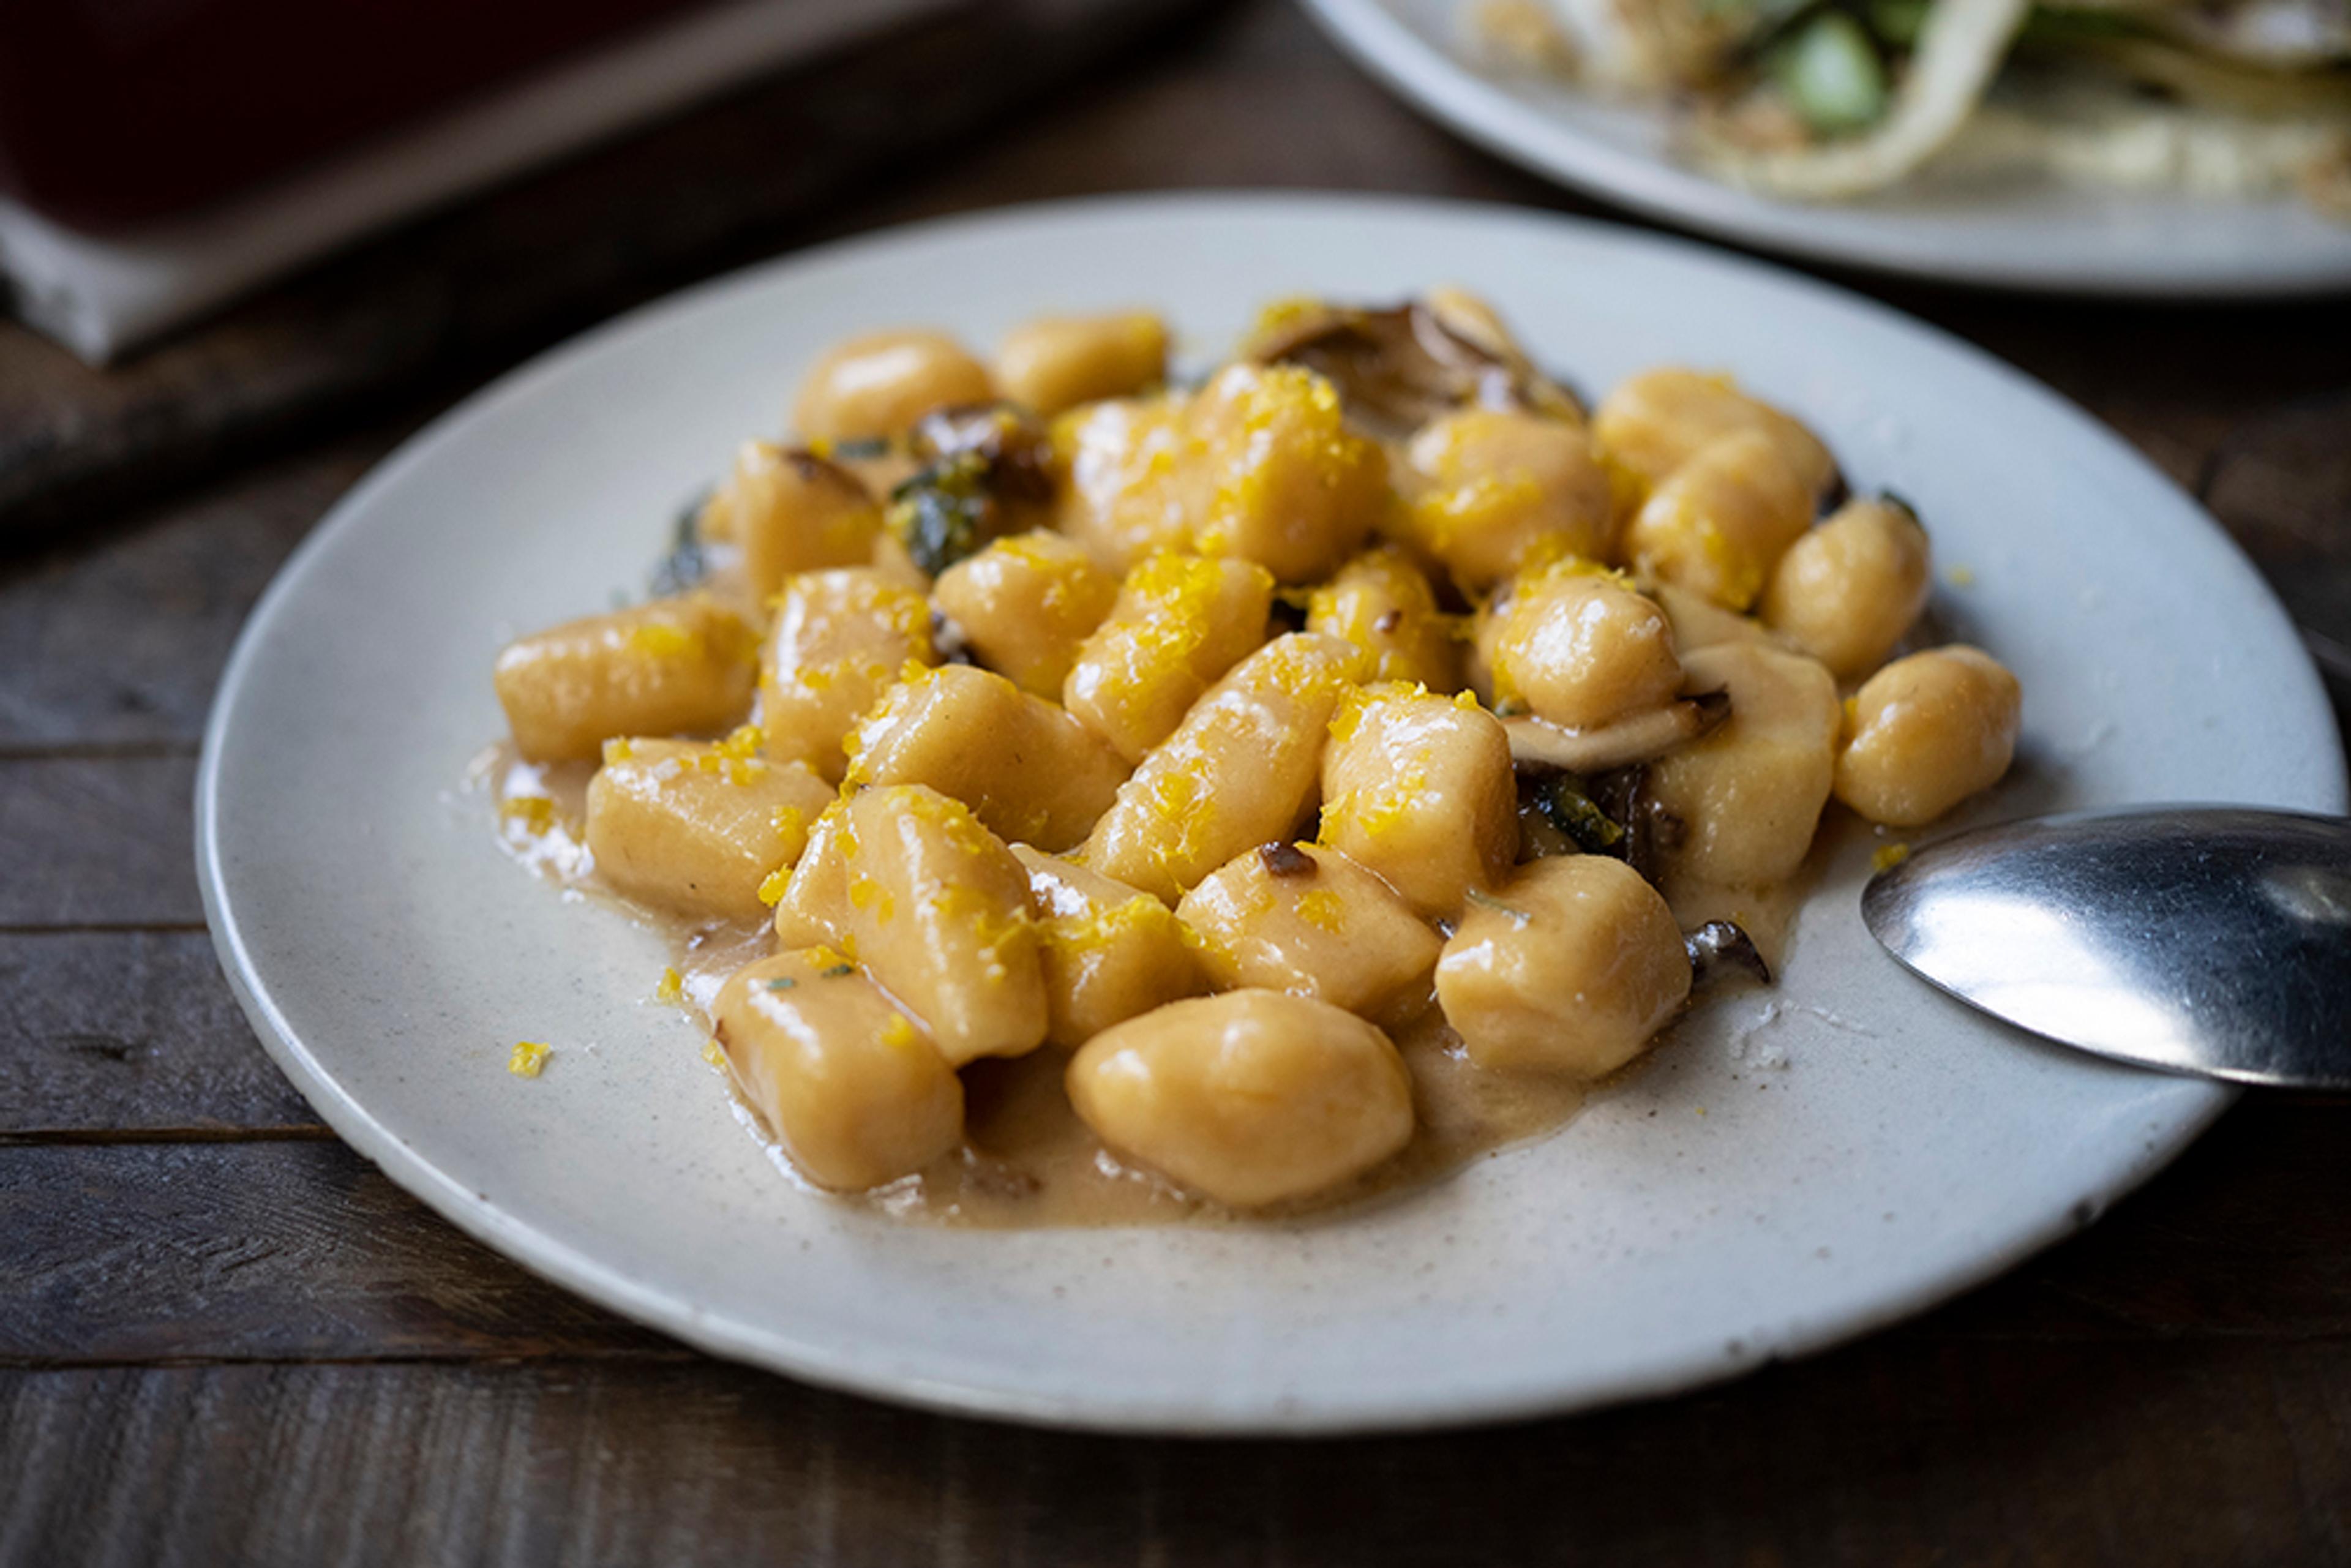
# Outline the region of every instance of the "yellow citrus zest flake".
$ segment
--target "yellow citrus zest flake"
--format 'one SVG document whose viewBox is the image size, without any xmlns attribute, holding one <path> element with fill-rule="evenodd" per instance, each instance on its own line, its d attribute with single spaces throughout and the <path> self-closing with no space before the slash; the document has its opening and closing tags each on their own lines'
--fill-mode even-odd
<svg viewBox="0 0 2351 1568">
<path fill-rule="evenodd" d="M 670 965 L 663 970 L 654 995 L 656 1000 L 666 1005 L 674 1005 L 684 999 L 683 977 L 675 967 Z"/>
<path fill-rule="evenodd" d="M 651 658 L 674 658 L 698 655 L 701 652 L 701 638 L 693 632 L 667 622 L 650 622 L 630 629 L 624 639 L 624 645 L 630 652 Z"/>
<path fill-rule="evenodd" d="M 1452 700 L 1456 706 L 1464 710 L 1474 712 L 1481 710 L 1481 706 L 1474 691 L 1464 690 L 1455 695 Z"/>
<path fill-rule="evenodd" d="M 853 954 L 846 955 L 829 945 L 820 944 L 805 951 L 806 960 L 820 969 L 836 968 L 842 965 L 853 962 Z M 853 945 L 844 943 L 845 946 Z"/>
<path fill-rule="evenodd" d="M 556 804 L 550 798 L 540 796 L 511 796 L 499 802 L 498 812 L 502 821 L 519 822 L 527 832 L 535 836 L 547 834 L 556 825 Z"/>
<path fill-rule="evenodd" d="M 1900 864 L 1908 858 L 1910 848 L 1907 842 L 1895 841 L 1882 845 L 1873 852 L 1871 862 L 1873 873 L 1882 873 Z"/>
<path fill-rule="evenodd" d="M 757 893 L 763 904 L 772 908 L 779 904 L 789 888 L 791 868 L 788 865 L 778 867 L 764 879 Z"/>
<path fill-rule="evenodd" d="M 1327 932 L 1337 934 L 1343 929 L 1345 904 L 1340 895 L 1327 889 L 1314 889 L 1301 895 L 1297 903 L 1297 912 L 1302 920 Z"/>
<path fill-rule="evenodd" d="M 917 1043 L 919 1037 L 912 1022 L 904 1014 L 893 1013 L 883 1026 L 880 1038 L 883 1044 L 893 1049 L 904 1050 Z"/>
<path fill-rule="evenodd" d="M 624 737 L 613 737 L 604 741 L 602 747 L 602 759 L 605 764 L 623 763 L 632 759 L 635 754 L 631 740 Z"/>
<path fill-rule="evenodd" d="M 852 908 L 862 912 L 872 907 L 878 922 L 888 923 L 894 915 L 894 900 L 890 891 L 871 876 L 857 876 L 849 880 L 848 895 Z"/>
<path fill-rule="evenodd" d="M 509 1056 L 507 1070 L 513 1075 L 525 1078 L 536 1078 L 540 1075 L 551 1052 L 551 1047 L 544 1043 L 523 1040 L 516 1043 Z"/>
<path fill-rule="evenodd" d="M 726 1063 L 726 1058 L 722 1045 L 716 1036 L 706 1039 L 700 1053 L 703 1061 L 714 1068 L 723 1069 Z"/>
<path fill-rule="evenodd" d="M 1332 313 L 1331 307 L 1310 296 L 1288 296 L 1270 301 L 1260 309 L 1248 334 L 1250 340 L 1285 334 L 1302 326 L 1305 322 Z"/>
<path fill-rule="evenodd" d="M 1155 929 L 1164 930 L 1175 925 L 1175 917 L 1165 905 L 1152 896 L 1140 894 L 1120 904 L 1104 907 L 1090 907 L 1086 913 L 1049 918 L 1037 925 L 1040 937 L 1047 949 L 1064 956 L 1074 956 L 1105 948 L 1130 934 L 1139 935 Z"/>
</svg>

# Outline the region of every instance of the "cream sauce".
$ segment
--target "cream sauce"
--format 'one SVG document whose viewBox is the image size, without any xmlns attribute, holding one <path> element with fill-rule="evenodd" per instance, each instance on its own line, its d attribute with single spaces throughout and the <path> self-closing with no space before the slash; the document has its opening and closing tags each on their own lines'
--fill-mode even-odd
<svg viewBox="0 0 2351 1568">
<path fill-rule="evenodd" d="M 1265 1209 L 1242 1215 L 1183 1193 L 1152 1173 L 1117 1161 L 1075 1114 L 1061 1084 L 1071 1052 L 1049 1046 L 1018 1059 L 977 1061 L 965 1068 L 966 1135 L 962 1147 L 924 1171 L 864 1195 L 833 1196 L 911 1220 L 983 1228 L 1230 1222 L 1268 1218 Z M 1430 995 L 1411 1019 L 1389 1028 L 1414 1077 L 1416 1130 L 1406 1149 L 1372 1173 L 1282 1213 L 1303 1213 L 1351 1206 L 1425 1184 L 1488 1153 L 1552 1132 L 1573 1117 L 1596 1086 L 1577 1080 L 1488 1072 L 1469 1062 Z M 667 937 L 682 986 L 681 1002 L 704 1021 L 720 987 L 737 967 L 773 950 L 768 927 L 688 921 L 633 904 L 600 884 L 583 839 L 584 798 L 592 766 L 524 764 L 501 744 L 478 758 L 470 777 L 496 806 L 499 843 L 512 858 L 549 880 L 615 905 Z M 1670 886 L 1667 899 L 1686 929 L 1714 918 L 1736 919 L 1776 967 L 1812 874 L 1809 865 L 1795 880 L 1767 891 Z M 738 1114 L 793 1173 L 758 1114 L 736 1093 Z M 1656 1044 L 1670 1046 L 1671 1025 Z"/>
</svg>

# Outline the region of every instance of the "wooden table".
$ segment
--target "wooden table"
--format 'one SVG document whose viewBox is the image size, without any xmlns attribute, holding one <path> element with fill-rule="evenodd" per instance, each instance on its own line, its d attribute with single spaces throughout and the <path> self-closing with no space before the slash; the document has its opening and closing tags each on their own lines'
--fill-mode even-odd
<svg viewBox="0 0 2351 1568">
<path fill-rule="evenodd" d="M 1012 110 L 970 79 L 974 42 L 926 42 L 737 99 L 342 261 L 107 377 L 84 371 L 24 334 L 1 329 L 0 590 L 0 1563 L 859 1563 L 2080 1562 L 2351 1562 L 2351 1113 L 2343 1102 L 2256 1098 L 2119 1211 L 1990 1288 L 1863 1343 L 1680 1399 L 1566 1420 L 1453 1435 L 1302 1445 L 1104 1440 L 936 1417 L 823 1393 L 706 1359 L 571 1299 L 462 1238 L 335 1141 L 263 1057 L 215 968 L 190 868 L 190 776 L 211 687 L 242 617 L 292 546 L 370 463 L 481 378 L 596 316 L 723 267 L 838 232 L 1012 200 L 1136 187 L 1270 185 L 1418 191 L 1585 210 L 1416 120 L 1344 64 L 1280 0 L 1207 5 L 1135 6 L 1061 52 L 1008 47 L 987 76 L 1039 99 Z M 2351 313 L 2342 305 L 2174 309 L 2009 299 L 1864 281 L 1861 286 L 1988 346 L 2086 402 L 2211 506 L 2314 626 L 2351 643 Z M 838 180 L 790 167 L 754 179 L 742 141 L 793 126 L 831 138 Z M 933 149 L 918 154 L 887 88 L 925 69 Z M 616 233 L 609 213 L 640 196 L 644 221 Z"/>
</svg>

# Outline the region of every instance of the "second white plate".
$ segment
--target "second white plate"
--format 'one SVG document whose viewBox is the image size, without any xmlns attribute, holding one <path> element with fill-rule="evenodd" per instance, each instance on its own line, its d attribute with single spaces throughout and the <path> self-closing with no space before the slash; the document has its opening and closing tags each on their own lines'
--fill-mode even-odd
<svg viewBox="0 0 2351 1568">
<path fill-rule="evenodd" d="M 713 1351 L 842 1387 L 966 1410 L 1081 1426 L 1190 1432 L 1324 1432 L 1548 1412 L 1687 1386 L 1840 1339 L 1935 1301 L 2071 1229 L 2166 1160 L 2227 1103 L 2221 1090 L 2076 1059 L 1990 1023 L 1908 978 L 1867 939 L 1856 913 L 1869 842 L 1851 834 L 1802 920 L 1778 989 L 1704 1008 L 1645 1068 L 1562 1131 L 1380 1207 L 1282 1225 L 979 1233 L 914 1227 L 790 1186 L 737 1124 L 691 1023 L 649 1002 L 664 945 L 610 907 L 568 903 L 493 850 L 485 804 L 456 793 L 470 757 L 502 728 L 488 674 L 500 642 L 638 586 L 677 502 L 721 471 L 746 434 L 773 431 L 798 375 L 832 339 L 891 323 L 935 322 L 983 345 L 1035 313 L 1148 304 L 1220 352 L 1265 299 L 1304 293 L 1382 301 L 1451 278 L 1491 296 L 1545 362 L 1595 388 L 1659 361 L 1728 368 L 1824 434 L 1858 488 L 1893 486 L 1919 506 L 1944 562 L 1974 573 L 1936 612 L 2017 668 L 2027 693 L 2024 761 L 1991 812 L 2182 798 L 2338 810 L 2343 762 L 2318 681 L 2260 579 L 2189 500 L 2111 434 L 2028 379 L 1932 330 L 1836 290 L 1675 241 L 1497 208 L 1290 195 L 1106 201 L 907 228 L 759 267 L 613 322 L 505 379 L 421 434 L 339 505 L 255 611 L 223 684 L 199 776 L 199 862 L 221 956 L 266 1045 L 339 1133 L 462 1227 L 580 1292 Z M 507 1048 L 526 1037 L 557 1047 L 542 1079 L 508 1076 Z"/>
<path fill-rule="evenodd" d="M 1465 136 L 1538 173 L 1649 214 L 1769 250 L 1876 270 L 1999 287 L 2171 298 L 2282 296 L 2351 289 L 2351 224 L 2329 220 L 2294 199 L 2233 201 L 2018 181 L 1963 192 L 1924 186 L 1848 204 L 1805 204 L 1774 199 L 1729 186 L 1676 161 L 1668 150 L 1669 116 L 1662 107 L 1612 102 L 1534 78 L 1489 76 L 1464 62 L 1459 46 L 1462 0 L 1301 0 L 1339 44 L 1397 92 Z"/>
</svg>

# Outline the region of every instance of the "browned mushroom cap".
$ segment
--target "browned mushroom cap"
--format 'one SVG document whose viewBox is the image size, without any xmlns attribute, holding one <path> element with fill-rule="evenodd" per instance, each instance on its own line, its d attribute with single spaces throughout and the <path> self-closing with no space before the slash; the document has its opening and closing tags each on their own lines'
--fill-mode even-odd
<svg viewBox="0 0 2351 1568">
<path fill-rule="evenodd" d="M 1651 759 L 1712 729 L 1729 715 L 1729 694 L 1720 691 L 1694 695 L 1604 726 L 1576 730 L 1526 715 L 1502 720 L 1516 766 L 1554 768 L 1583 775 L 1604 773 Z"/>
<path fill-rule="evenodd" d="M 1694 988 L 1715 985 L 1734 972 L 1742 972 L 1762 985 L 1771 984 L 1771 968 L 1748 933 L 1737 922 L 1715 919 L 1685 935 L 1685 946 L 1692 966 Z"/>
<path fill-rule="evenodd" d="M 1401 440 L 1435 417 L 1468 406 L 1550 413 L 1580 418 L 1583 411 L 1570 394 L 1516 358 L 1506 358 L 1447 326 L 1426 304 L 1416 300 L 1376 310 L 1326 304 L 1248 344 L 1244 356 L 1262 363 L 1292 363 L 1312 370 L 1333 382 L 1349 421 L 1374 436 Z"/>
<path fill-rule="evenodd" d="M 926 465 L 936 465 L 968 454 L 983 460 L 991 485 L 1005 499 L 1040 503 L 1051 498 L 1050 444 L 1043 429 L 1009 403 L 950 406 L 924 416 L 911 432 L 910 445 L 915 458 Z"/>
</svg>

